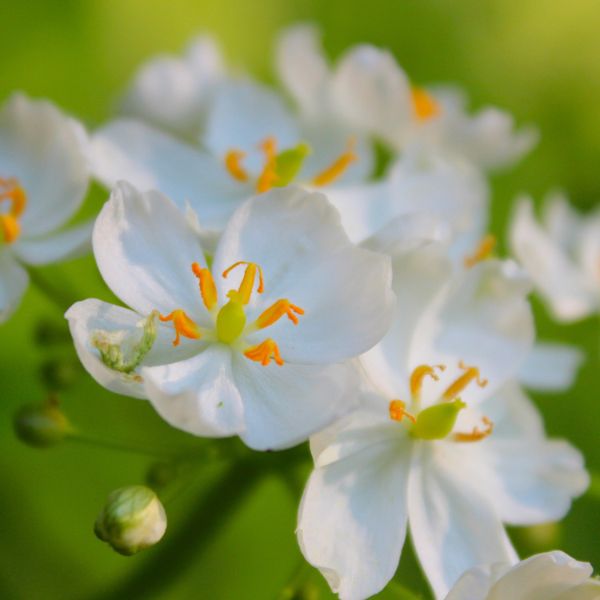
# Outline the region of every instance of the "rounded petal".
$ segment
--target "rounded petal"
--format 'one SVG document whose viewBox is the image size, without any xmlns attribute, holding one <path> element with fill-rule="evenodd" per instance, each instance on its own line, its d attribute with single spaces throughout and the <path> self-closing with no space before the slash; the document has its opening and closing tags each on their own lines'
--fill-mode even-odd
<svg viewBox="0 0 600 600">
<path fill-rule="evenodd" d="M 352 126 L 360 131 L 378 136 L 392 145 L 397 147 L 404 136 L 412 115 L 412 105 L 409 83 L 404 73 L 390 53 L 367 45 L 361 45 L 353 48 L 344 55 L 337 66 L 332 82 L 333 97 L 337 111 L 341 116 L 347 119 Z"/>
<path fill-rule="evenodd" d="M 334 591 L 343 600 L 361 600 L 378 592 L 391 580 L 397 567 L 406 535 L 408 470 L 410 461 L 410 443 L 404 436 L 392 441 L 369 445 L 362 450 L 335 462 L 315 469 L 308 482 L 300 505 L 297 534 L 301 550 L 307 560 L 321 571 Z"/>
<path fill-rule="evenodd" d="M 426 442 L 420 444 L 410 474 L 408 496 L 409 525 L 414 546 L 421 565 L 437 598 L 444 598 L 452 586 L 466 570 L 480 564 L 500 562 L 515 563 L 517 558 L 500 520 L 493 507 L 479 489 L 478 481 L 473 478 L 468 459 L 463 445 L 444 442 Z"/>
<path fill-rule="evenodd" d="M 183 208 L 189 203 L 202 216 L 202 225 L 209 229 L 222 230 L 231 214 L 248 191 L 246 187 L 230 177 L 223 166 L 212 156 L 175 139 L 160 131 L 142 123 L 132 120 L 121 119 L 112 122 L 94 133 L 91 144 L 91 153 L 94 173 L 102 182 L 111 187 L 121 180 L 126 180 L 142 190 L 159 190 Z"/>
<path fill-rule="evenodd" d="M 112 290 L 124 303 L 143 315 L 147 315 L 156 309 L 165 315 L 178 308 L 184 309 L 192 319 L 206 320 L 207 316 L 198 288 L 198 281 L 193 275 L 191 268 L 193 261 L 204 262 L 204 255 L 197 234 L 180 210 L 167 198 L 158 192 L 153 191 L 142 193 L 125 181 L 116 186 L 97 219 L 93 235 L 94 254 L 102 276 Z"/>
<path fill-rule="evenodd" d="M 183 361 L 170 364 L 142 368 L 145 390 L 149 399 L 159 414 L 174 427 L 195 435 L 211 437 L 224 437 L 240 433 L 244 426 L 244 410 L 241 397 L 234 380 L 232 369 L 232 351 L 227 345 L 211 344 L 202 352 Z"/>
<path fill-rule="evenodd" d="M 311 435 L 329 425 L 355 407 L 357 396 L 357 375 L 353 366 L 348 363 L 323 366 L 319 365 L 302 365 L 287 363 L 280 367 L 272 363 L 265 367 L 238 354 L 234 359 L 234 376 L 244 407 L 245 429 L 239 436 L 249 447 L 259 450 L 281 449 L 293 446 L 306 440 Z"/>
<path fill-rule="evenodd" d="M 555 343 L 537 342 L 527 358 L 519 373 L 519 381 L 526 387 L 534 390 L 558 392 L 567 390 L 572 386 L 577 376 L 578 371 L 585 358 L 584 354 L 578 347 Z"/>
<path fill-rule="evenodd" d="M 219 243 L 215 257 L 213 271 L 217 274 L 239 260 L 254 262 L 262 266 L 265 276 L 265 294 L 256 294 L 249 315 L 249 322 L 279 298 L 286 298 L 306 311 L 296 327 L 286 319 L 256 334 L 257 338 L 272 337 L 279 345 L 283 360 L 302 363 L 322 363 L 335 362 L 356 356 L 374 345 L 383 335 L 389 326 L 394 300 L 390 285 L 391 272 L 388 258 L 354 246 L 350 243 L 341 226 L 338 213 L 321 194 L 307 192 L 294 186 L 267 193 L 246 202 L 232 217 Z M 220 297 L 239 283 L 240 273 L 233 273 L 228 279 L 218 279 Z"/>
<path fill-rule="evenodd" d="M 0 249 L 0 323 L 6 321 L 13 313 L 17 309 L 29 283 L 29 277 L 27 271 L 7 252 Z"/>
<path fill-rule="evenodd" d="M 85 197 L 89 178 L 88 164 L 83 140 L 84 136 L 81 126 L 63 114 L 49 102 L 31 100 L 18 93 L 9 99 L 0 111 L 0 172 L 3 177 L 16 177 L 27 195 L 27 206 L 20 220 L 23 236 L 42 235 L 60 227 L 76 212 Z"/>
</svg>

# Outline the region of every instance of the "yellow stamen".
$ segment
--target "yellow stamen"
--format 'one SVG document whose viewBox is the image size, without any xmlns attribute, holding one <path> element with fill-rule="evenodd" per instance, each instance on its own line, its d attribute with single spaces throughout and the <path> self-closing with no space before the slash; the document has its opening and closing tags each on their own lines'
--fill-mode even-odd
<svg viewBox="0 0 600 600">
<path fill-rule="evenodd" d="M 413 370 L 410 379 L 410 390 L 413 398 L 418 398 L 422 388 L 424 378 L 428 376 L 437 381 L 439 380 L 439 376 L 435 372 L 436 368 L 443 372 L 446 369 L 445 365 L 436 365 L 432 366 L 426 365 L 420 365 Z"/>
<path fill-rule="evenodd" d="M 414 114 L 419 121 L 426 121 L 438 115 L 441 111 L 439 104 L 425 89 L 418 87 L 413 87 L 411 91 Z"/>
<path fill-rule="evenodd" d="M 446 401 L 452 400 L 474 380 L 475 380 L 479 387 L 485 387 L 488 383 L 487 379 L 481 379 L 479 369 L 476 367 L 472 367 L 466 366 L 461 360 L 458 367 L 464 371 L 463 375 L 462 375 L 447 388 L 442 397 Z"/>
<path fill-rule="evenodd" d="M 487 437 L 492 434 L 494 426 L 493 422 L 489 418 L 484 416 L 482 419 L 484 426 L 483 430 L 478 428 L 479 427 L 474 427 L 470 433 L 455 433 L 453 436 L 454 441 L 459 442 L 476 442 L 486 438 Z"/>
<path fill-rule="evenodd" d="M 403 401 L 399 400 L 392 400 L 389 405 L 389 413 L 390 419 L 396 421 L 401 422 L 405 417 L 409 419 L 413 424 L 416 423 L 416 417 L 410 413 L 405 410 L 406 405 Z"/>
<path fill-rule="evenodd" d="M 471 268 L 480 262 L 490 257 L 490 256 L 495 248 L 497 241 L 495 235 L 488 234 L 482 239 L 473 253 L 464 257 L 464 266 L 467 268 Z"/>
<path fill-rule="evenodd" d="M 261 343 L 246 350 L 243 354 L 248 358 L 256 362 L 260 362 L 264 366 L 268 366 L 272 358 L 278 366 L 282 366 L 284 362 L 280 355 L 279 349 L 275 341 L 269 338 L 265 340 Z"/>
<path fill-rule="evenodd" d="M 296 325 L 299 323 L 297 315 L 303 315 L 305 310 L 291 303 L 286 299 L 280 299 L 262 313 L 256 321 L 256 328 L 261 329 L 267 327 L 273 324 L 285 315 Z"/>
<path fill-rule="evenodd" d="M 163 322 L 172 321 L 176 334 L 174 341 L 172 342 L 173 346 L 178 346 L 180 343 L 180 335 L 192 339 L 200 339 L 201 335 L 199 326 L 181 309 L 177 309 L 165 316 L 159 314 L 159 319 Z"/>
<path fill-rule="evenodd" d="M 236 180 L 241 182 L 245 182 L 249 180 L 248 172 L 242 167 L 241 161 L 246 155 L 245 153 L 236 149 L 227 151 L 224 161 L 225 162 L 225 166 L 230 175 Z"/>
<path fill-rule="evenodd" d="M 273 137 L 268 137 L 259 145 L 265 156 L 265 163 L 262 171 L 257 181 L 256 188 L 257 192 L 262 193 L 270 190 L 275 184 L 277 180 L 276 163 L 277 146 L 276 141 Z"/>
<path fill-rule="evenodd" d="M 19 222 L 13 215 L 7 214 L 5 215 L 0 215 L 0 231 L 2 235 L 2 240 L 9 244 L 15 242 L 19 236 L 21 228 Z"/>
<path fill-rule="evenodd" d="M 257 288 L 257 293 L 263 293 L 264 289 L 264 278 L 262 268 L 255 263 L 244 261 L 238 261 L 225 270 L 222 274 L 223 278 L 227 278 L 228 274 L 239 265 L 247 265 L 242 281 L 237 292 L 232 290 L 228 293 L 228 297 L 236 299 L 243 304 L 248 304 L 253 290 L 257 272 L 259 276 L 259 284 Z"/>
<path fill-rule="evenodd" d="M 218 297 L 214 280 L 209 269 L 200 267 L 198 263 L 194 262 L 191 267 L 194 274 L 199 280 L 199 285 L 201 296 L 206 307 L 209 311 L 216 305 Z"/>
<path fill-rule="evenodd" d="M 0 215 L 0 231 L 4 242 L 9 243 L 16 241 L 20 234 L 21 229 L 18 219 L 23 213 L 26 207 L 27 199 L 25 191 L 19 184 L 17 180 L 13 178 L 5 179 L 0 177 L 0 202 L 7 200 L 10 204 L 8 212 Z"/>
<path fill-rule="evenodd" d="M 357 156 L 354 151 L 356 143 L 355 138 L 349 138 L 346 149 L 333 163 L 313 178 L 312 184 L 316 186 L 325 186 L 337 180 L 346 171 L 350 164 L 357 160 Z"/>
</svg>

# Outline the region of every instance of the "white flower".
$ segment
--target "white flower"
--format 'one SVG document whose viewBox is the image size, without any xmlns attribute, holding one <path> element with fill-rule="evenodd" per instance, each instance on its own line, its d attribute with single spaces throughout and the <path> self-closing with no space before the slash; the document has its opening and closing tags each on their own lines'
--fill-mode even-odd
<svg viewBox="0 0 600 600">
<path fill-rule="evenodd" d="M 556 319 L 565 322 L 577 320 L 598 312 L 600 305 L 600 210 L 584 218 L 571 208 L 567 199 L 558 193 L 547 198 L 542 223 L 536 220 L 531 199 L 520 198 L 511 226 L 510 235 L 512 250 L 529 274 L 537 290 L 547 303 Z"/>
<path fill-rule="evenodd" d="M 600 596 L 600 581 L 591 578 L 593 570 L 591 564 L 577 561 L 561 551 L 554 551 L 532 556 L 514 566 L 507 564 L 497 564 L 475 567 L 464 574 L 449 593 L 445 600 L 598 600 Z"/>
<path fill-rule="evenodd" d="M 518 375 L 519 382 L 526 388 L 545 392 L 559 392 L 567 390 L 572 386 L 576 378 L 578 370 L 585 359 L 585 354 L 578 348 L 564 344 L 544 342 L 537 342 L 522 366 Z"/>
<path fill-rule="evenodd" d="M 208 35 L 200 35 L 190 43 L 182 57 L 167 55 L 156 56 L 143 65 L 135 75 L 124 95 L 121 104 L 121 112 L 125 115 L 138 118 L 187 139 L 196 138 L 202 130 L 214 94 L 220 83 L 228 79 L 221 53 L 214 39 Z"/>
<path fill-rule="evenodd" d="M 374 345 L 387 332 L 393 307 L 389 258 L 352 246 L 344 233 L 336 210 L 322 196 L 291 187 L 266 193 L 239 207 L 221 237 L 210 270 L 195 230 L 173 203 L 157 192 L 140 193 L 129 184 L 120 183 L 97 219 L 93 239 L 95 256 L 102 275 L 113 291 L 131 310 L 90 299 L 76 304 L 66 313 L 82 363 L 100 384 L 118 393 L 148 398 L 163 418 L 176 427 L 195 434 L 213 437 L 239 435 L 250 446 L 258 449 L 283 448 L 300 442 L 352 408 L 357 393 L 356 370 L 348 360 Z"/>
<path fill-rule="evenodd" d="M 348 126 L 380 138 L 399 153 L 413 145 L 427 148 L 427 152 L 437 149 L 454 156 L 460 156 L 485 169 L 500 168 L 515 162 L 531 149 L 537 140 L 537 133 L 530 127 L 514 133 L 513 117 L 498 109 L 489 106 L 472 117 L 467 113 L 465 100 L 461 94 L 451 89 L 427 90 L 411 85 L 406 75 L 389 52 L 367 45 L 354 46 L 344 54 L 333 70 L 329 67 L 320 45 L 318 31 L 309 25 L 291 27 L 282 35 L 277 52 L 278 73 L 284 85 L 305 113 L 317 119 L 320 112 L 335 113 L 338 120 L 347 120 Z"/>
<path fill-rule="evenodd" d="M 27 287 L 29 277 L 23 265 L 42 265 L 61 260 L 87 249 L 92 225 L 86 224 L 65 230 L 61 229 L 78 209 L 84 198 L 88 183 L 88 167 L 83 148 L 83 131 L 77 123 L 64 115 L 48 102 L 31 100 L 21 95 L 13 95 L 0 110 L 0 321 L 6 320 L 17 307 Z"/>
<path fill-rule="evenodd" d="M 383 588 L 396 571 L 408 524 L 416 553 L 437 597 L 442 599 L 464 570 L 483 562 L 515 562 L 517 558 L 502 523 L 521 525 L 559 519 L 567 512 L 572 497 L 582 493 L 588 482 L 580 454 L 564 441 L 547 441 L 537 411 L 512 380 L 530 350 L 533 337 L 532 315 L 525 297 L 530 285 L 514 263 L 493 260 L 477 261 L 458 274 L 438 243 L 412 243 L 407 239 L 392 256 L 394 289 L 398 299 L 393 326 L 380 343 L 360 358 L 366 377 L 362 408 L 310 440 L 316 467 L 307 484 L 299 512 L 298 539 L 306 559 L 320 570 L 343 600 L 356 600 L 371 596 Z"/>
</svg>

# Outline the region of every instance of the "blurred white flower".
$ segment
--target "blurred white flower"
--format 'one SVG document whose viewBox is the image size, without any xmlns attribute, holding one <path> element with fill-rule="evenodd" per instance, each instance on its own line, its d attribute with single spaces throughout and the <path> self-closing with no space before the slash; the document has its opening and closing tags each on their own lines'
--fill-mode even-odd
<svg viewBox="0 0 600 600">
<path fill-rule="evenodd" d="M 593 569 L 589 563 L 580 562 L 560 551 L 553 551 L 532 556 L 513 566 L 509 564 L 494 564 L 476 567 L 470 570 L 463 575 L 449 593 L 445 600 L 598 600 L 600 596 L 600 580 L 591 579 Z"/>
<path fill-rule="evenodd" d="M 381 139 L 398 153 L 412 146 L 425 147 L 427 152 L 438 151 L 465 158 L 483 169 L 493 169 L 505 167 L 515 162 L 530 150 L 537 141 L 537 133 L 531 126 L 515 132 L 513 119 L 509 114 L 494 107 L 485 108 L 473 116 L 468 114 L 463 95 L 454 89 L 443 88 L 428 90 L 411 85 L 407 77 L 390 52 L 363 44 L 349 49 L 332 69 L 326 61 L 320 43 L 318 30 L 308 25 L 293 26 L 282 34 L 277 51 L 277 65 L 280 79 L 305 114 L 316 121 L 332 114 L 363 133 L 369 133 Z"/>
<path fill-rule="evenodd" d="M 583 492 L 589 482 L 580 453 L 565 442 L 547 440 L 538 413 L 514 381 L 524 359 L 529 355 L 533 339 L 533 320 L 526 297 L 530 283 L 514 263 L 495 260 L 470 260 L 468 268 L 455 266 L 440 243 L 425 243 L 408 228 L 405 240 L 397 240 L 392 256 L 393 287 L 398 299 L 393 326 L 380 343 L 359 359 L 365 375 L 362 408 L 310 439 L 315 465 L 299 509 L 298 539 L 306 559 L 320 570 L 343 600 L 355 600 L 371 596 L 383 588 L 395 573 L 409 524 L 416 553 L 438 599 L 442 598 L 465 570 L 483 562 L 516 562 L 517 558 L 502 523 L 525 525 L 559 519 L 567 512 L 572 498 Z"/>
<path fill-rule="evenodd" d="M 600 210 L 585 217 L 577 213 L 562 194 L 554 194 L 547 198 L 543 217 L 540 221 L 536 219 L 531 198 L 521 198 L 518 202 L 510 231 L 511 246 L 514 254 L 528 272 L 537 290 L 548 305 L 554 317 L 559 321 L 571 322 L 598 312 L 600 305 Z"/>
<path fill-rule="evenodd" d="M 66 313 L 82 363 L 100 384 L 118 393 L 148 398 L 163 418 L 176 427 L 198 435 L 218 437 L 238 434 L 250 446 L 257 449 L 283 448 L 300 442 L 351 409 L 358 393 L 355 368 L 348 360 L 376 344 L 388 329 L 394 304 L 389 258 L 352 245 L 344 233 L 336 210 L 320 195 L 292 187 L 267 193 L 248 201 L 237 210 L 222 235 L 209 270 L 195 227 L 171 201 L 157 192 L 140 193 L 129 184 L 120 183 L 98 218 L 93 237 L 95 257 L 102 275 L 112 290 L 131 310 L 90 299 L 76 304 Z"/>
<path fill-rule="evenodd" d="M 0 110 L 0 322 L 6 320 L 18 306 L 30 280 L 24 265 L 43 265 L 65 259 L 88 249 L 91 232 L 91 222 L 68 229 L 62 228 L 80 207 L 86 193 L 89 177 L 88 163 L 85 154 L 85 133 L 78 123 L 62 114 L 49 102 L 32 100 L 18 94 L 11 97 Z"/>
</svg>

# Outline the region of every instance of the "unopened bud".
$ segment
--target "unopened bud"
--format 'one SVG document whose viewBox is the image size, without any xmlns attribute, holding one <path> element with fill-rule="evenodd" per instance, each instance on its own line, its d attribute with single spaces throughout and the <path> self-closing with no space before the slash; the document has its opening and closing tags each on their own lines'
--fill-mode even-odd
<svg viewBox="0 0 600 600">
<path fill-rule="evenodd" d="M 54 358 L 43 363 L 40 367 L 40 377 L 44 385 L 48 390 L 55 391 L 61 391 L 69 387 L 74 383 L 79 371 L 79 363 L 72 359 L 58 359 Z"/>
<path fill-rule="evenodd" d="M 177 468 L 172 463 L 165 461 L 159 461 L 152 464 L 149 468 L 146 475 L 146 483 L 152 487 L 160 489 L 166 487 L 177 478 Z"/>
<path fill-rule="evenodd" d="M 110 494 L 104 507 L 96 520 L 94 530 L 97 537 L 103 541 L 107 542 L 113 549 L 121 554 L 129 556 L 155 544 L 163 537 L 167 526 L 167 520 L 165 511 L 155 492 L 144 486 L 137 485 L 118 489 Z"/>
<path fill-rule="evenodd" d="M 448 436 L 452 431 L 456 422 L 459 412 L 467 405 L 458 398 L 453 401 L 436 404 L 425 409 L 418 414 L 416 422 L 412 430 L 412 434 L 419 438 L 429 440 L 442 439 Z"/>
<path fill-rule="evenodd" d="M 23 406 L 14 416 L 14 429 L 20 440 L 31 446 L 43 448 L 52 446 L 61 442 L 72 432 L 72 428 L 68 420 L 56 404 L 51 401 L 43 404 Z"/>
</svg>

